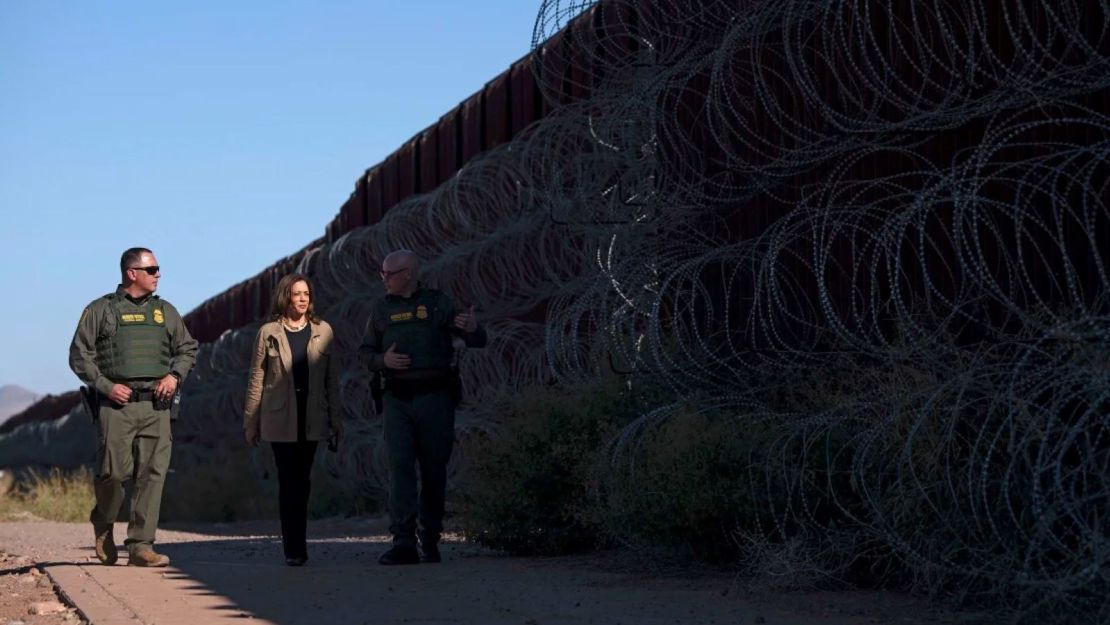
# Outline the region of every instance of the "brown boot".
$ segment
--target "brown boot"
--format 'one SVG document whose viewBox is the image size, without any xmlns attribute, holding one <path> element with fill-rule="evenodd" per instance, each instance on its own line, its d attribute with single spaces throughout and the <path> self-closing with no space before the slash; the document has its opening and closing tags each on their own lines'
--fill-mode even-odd
<svg viewBox="0 0 1110 625">
<path fill-rule="evenodd" d="M 108 525 L 106 529 L 100 530 L 94 522 L 95 552 L 96 556 L 101 563 L 107 565 L 111 565 L 115 564 L 118 558 L 118 554 L 113 535 L 113 525 Z"/>
<path fill-rule="evenodd" d="M 150 548 L 130 553 L 128 564 L 131 566 L 152 567 L 164 567 L 169 565 L 170 561 L 169 557 L 155 552 Z"/>
</svg>

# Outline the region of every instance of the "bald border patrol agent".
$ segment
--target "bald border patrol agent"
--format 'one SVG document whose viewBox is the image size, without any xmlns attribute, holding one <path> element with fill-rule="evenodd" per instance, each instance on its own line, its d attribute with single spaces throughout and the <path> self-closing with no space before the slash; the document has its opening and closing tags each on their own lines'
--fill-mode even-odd
<svg viewBox="0 0 1110 625">
<path fill-rule="evenodd" d="M 370 371 L 379 372 L 384 380 L 383 420 L 390 475 L 389 505 L 393 546 L 378 559 L 381 564 L 390 565 L 440 562 L 439 542 L 443 527 L 447 466 L 453 449 L 455 408 L 458 398 L 457 377 L 452 368 L 456 337 L 468 347 L 483 347 L 487 341 L 486 331 L 478 324 L 472 308 L 459 313 L 449 297 L 440 291 L 422 286 L 418 281 L 419 264 L 415 253 L 400 249 L 387 255 L 380 270 L 387 294 L 374 305 L 359 356 Z M 419 521 L 419 553 L 417 549 L 417 521 Z M 418 490 L 416 465 L 421 472 Z"/>
<path fill-rule="evenodd" d="M 126 543 L 130 566 L 167 566 L 170 558 L 153 550 L 163 487 L 171 456 L 170 401 L 195 362 L 197 342 L 191 337 L 177 309 L 154 293 L 161 275 L 156 258 L 149 249 L 136 247 L 125 250 L 120 259 L 121 283 L 114 292 L 93 300 L 83 311 L 70 347 L 70 368 L 93 391 L 94 413 L 98 407 L 98 439 L 94 483 L 96 504 L 89 516 L 94 532 L 96 557 L 104 564 L 113 565 L 119 557 L 112 530 L 124 499 L 123 481 L 135 480 Z"/>
</svg>

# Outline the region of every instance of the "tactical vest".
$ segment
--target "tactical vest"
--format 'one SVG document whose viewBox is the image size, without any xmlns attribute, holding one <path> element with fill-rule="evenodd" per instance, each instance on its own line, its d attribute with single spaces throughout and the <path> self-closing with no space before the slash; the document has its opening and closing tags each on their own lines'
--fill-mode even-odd
<svg viewBox="0 0 1110 625">
<path fill-rule="evenodd" d="M 110 295 L 109 314 L 113 315 L 116 327 L 115 332 L 102 334 L 96 340 L 96 363 L 102 374 L 114 381 L 119 381 L 143 378 L 159 378 L 169 374 L 172 354 L 169 330 L 165 326 L 164 306 L 157 296 L 150 297 L 140 305 L 122 296 Z"/>
<path fill-rule="evenodd" d="M 411 357 L 411 369 L 434 369 L 451 367 L 453 352 L 448 322 L 445 318 L 449 311 L 440 308 L 445 302 L 437 290 L 421 288 L 408 299 L 390 296 L 383 299 L 381 303 L 385 326 L 381 344 L 383 351 L 395 343 L 397 352 Z"/>
</svg>

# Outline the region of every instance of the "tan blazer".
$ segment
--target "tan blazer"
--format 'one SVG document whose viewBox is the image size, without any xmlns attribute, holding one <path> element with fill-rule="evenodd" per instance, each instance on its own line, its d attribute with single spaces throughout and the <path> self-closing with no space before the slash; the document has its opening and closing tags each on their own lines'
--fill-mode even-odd
<svg viewBox="0 0 1110 625">
<path fill-rule="evenodd" d="M 254 354 L 250 365 L 243 420 L 244 431 L 260 428 L 261 439 L 270 442 L 295 442 L 297 438 L 297 406 L 292 369 L 291 348 L 280 320 L 263 324 L 257 333 Z M 311 337 L 307 349 L 309 383 L 306 414 L 306 440 L 318 441 L 327 439 L 329 427 L 335 427 L 340 417 L 337 377 L 338 362 L 335 355 L 332 329 L 327 322 L 321 320 L 310 324 Z"/>
</svg>

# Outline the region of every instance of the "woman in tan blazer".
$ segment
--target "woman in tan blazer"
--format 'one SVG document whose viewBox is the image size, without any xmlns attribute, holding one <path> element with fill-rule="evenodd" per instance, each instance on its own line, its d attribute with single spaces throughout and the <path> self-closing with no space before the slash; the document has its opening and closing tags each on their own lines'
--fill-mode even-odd
<svg viewBox="0 0 1110 625">
<path fill-rule="evenodd" d="M 250 365 L 243 420 L 245 437 L 248 444 L 254 447 L 260 439 L 271 443 L 278 472 L 280 513 L 284 553 L 288 566 L 302 566 L 307 560 L 306 529 L 311 470 L 318 442 L 341 434 L 340 409 L 337 385 L 337 367 L 332 330 L 329 324 L 316 316 L 313 309 L 310 281 L 303 274 L 293 273 L 282 278 L 275 289 L 270 321 L 262 325 L 257 333 L 254 354 Z"/>
</svg>

